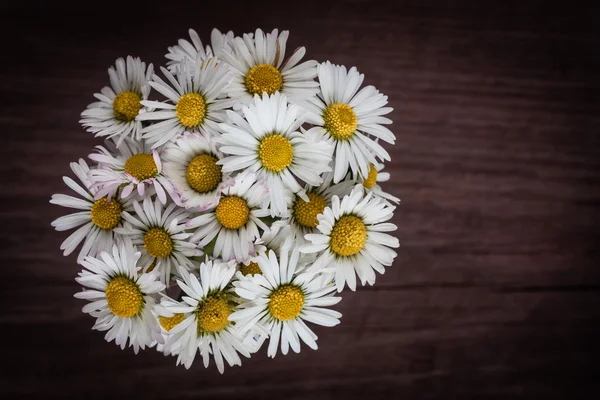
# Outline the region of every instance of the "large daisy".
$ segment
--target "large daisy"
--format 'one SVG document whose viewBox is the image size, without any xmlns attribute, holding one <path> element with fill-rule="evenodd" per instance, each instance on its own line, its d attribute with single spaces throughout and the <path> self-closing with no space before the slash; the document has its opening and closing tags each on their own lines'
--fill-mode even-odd
<svg viewBox="0 0 600 400">
<path fill-rule="evenodd" d="M 245 332 L 257 325 L 261 326 L 269 333 L 270 339 L 267 355 L 274 357 L 281 342 L 281 352 L 286 355 L 290 347 L 297 354 L 300 350 L 300 339 L 312 349 L 317 349 L 316 336 L 304 321 L 324 326 L 334 326 L 339 324 L 340 313 L 323 307 L 336 305 L 342 298 L 331 295 L 335 290 L 328 276 L 315 273 L 298 272 L 300 254 L 296 249 L 288 256 L 288 247 L 283 246 L 279 259 L 272 250 L 260 256 L 257 262 L 263 274 L 247 275 L 234 283 L 236 292 L 243 300 L 239 309 L 230 315 L 229 319 L 234 322 L 241 333 Z"/>
<path fill-rule="evenodd" d="M 265 35 L 261 29 L 257 29 L 255 34 L 245 34 L 241 37 L 234 38 L 230 43 L 230 49 L 226 49 L 220 57 L 230 65 L 234 77 L 227 91 L 229 96 L 242 104 L 250 103 L 254 95 L 266 93 L 271 95 L 278 91 L 287 96 L 293 102 L 310 99 L 315 96 L 318 91 L 318 83 L 314 81 L 317 62 L 312 60 L 298 64 L 307 52 L 303 46 L 295 50 L 291 57 L 285 60 L 286 43 L 289 35 L 289 31 L 283 31 L 279 34 L 277 28 Z"/>
<path fill-rule="evenodd" d="M 88 131 L 93 133 L 98 137 L 113 138 L 118 145 L 127 137 L 137 141 L 141 138 L 142 123 L 135 119 L 142 108 L 141 101 L 148 99 L 151 88 L 148 82 L 153 73 L 153 68 L 152 64 L 147 65 L 138 58 L 128 56 L 126 61 L 122 58 L 116 59 L 116 66 L 108 69 L 111 87 L 104 87 L 101 92 L 93 95 L 100 101 L 90 104 L 82 113 L 80 122 Z"/>
<path fill-rule="evenodd" d="M 360 176 L 360 181 L 364 187 L 367 193 L 371 192 L 375 195 L 398 204 L 401 200 L 389 193 L 385 192 L 382 188 L 378 183 L 381 182 L 387 182 L 390 178 L 390 173 L 381 171 L 385 168 L 383 163 L 372 164 L 372 162 L 369 166 L 369 171 L 368 175 L 364 176 Z"/>
<path fill-rule="evenodd" d="M 316 253 L 320 254 L 310 269 L 317 271 L 333 268 L 335 272 L 335 283 L 338 291 L 342 291 L 346 283 L 351 290 L 356 290 L 356 273 L 362 285 L 368 284 L 372 285 L 375 281 L 375 271 L 383 274 L 386 266 L 390 266 L 397 254 L 390 247 L 394 248 L 399 247 L 398 239 L 386 233 L 397 229 L 396 225 L 386 222 L 391 218 L 396 207 L 391 205 L 383 199 L 373 197 L 372 193 L 364 194 L 364 187 L 358 183 L 349 195 L 344 196 L 342 200 L 337 196 L 332 196 L 332 206 L 327 208 L 318 218 L 317 233 L 306 234 L 305 238 L 312 243 L 300 248 L 303 253 Z"/>
<path fill-rule="evenodd" d="M 170 328 L 163 350 L 168 354 L 178 354 L 177 365 L 184 364 L 186 368 L 190 368 L 198 350 L 203 358 L 204 366 L 208 367 L 211 353 L 220 373 L 224 372 L 224 359 L 230 366 L 241 365 L 239 354 L 249 357 L 252 349 L 245 345 L 243 338 L 228 318 L 236 306 L 235 299 L 228 287 L 230 282 L 236 271 L 235 262 L 225 263 L 220 263 L 207 260 L 200 264 L 199 277 L 180 268 L 181 279 L 176 280 L 184 294 L 181 302 L 165 298 L 161 302 L 162 308 L 170 313 L 165 317 L 180 315 L 183 320 Z"/>
<path fill-rule="evenodd" d="M 116 148 L 108 141 L 105 147 L 96 145 L 96 152 L 87 156 L 98 163 L 99 168 L 92 170 L 89 175 L 93 186 L 98 188 L 96 196 L 112 198 L 120 188 L 120 198 L 125 199 L 130 197 L 136 193 L 143 197 L 148 186 L 151 190 L 151 195 L 155 193 L 163 205 L 167 203 L 167 192 L 176 204 L 182 205 L 178 194 L 174 189 L 170 181 L 164 176 L 160 152 L 150 148 L 143 140 L 135 142 L 130 140 L 125 140 L 120 147 Z"/>
<path fill-rule="evenodd" d="M 188 220 L 189 214 L 172 203 L 165 207 L 158 200 L 152 201 L 150 197 L 146 197 L 141 205 L 136 201 L 132 203 L 135 213 L 123 212 L 123 216 L 126 222 L 122 228 L 117 228 L 116 232 L 131 238 L 133 244 L 140 246 L 141 254 L 140 265 L 146 270 L 152 268 L 160 271 L 161 281 L 168 285 L 170 281 L 171 268 L 175 265 L 180 265 L 190 269 L 192 265 L 191 257 L 203 255 L 198 246 L 188 240 L 192 234 L 187 232 L 185 224 Z"/>
<path fill-rule="evenodd" d="M 175 142 L 169 144 L 164 150 L 165 172 L 179 194 L 186 208 L 196 208 L 201 211 L 217 206 L 221 193 L 229 178 L 229 173 L 222 173 L 222 166 L 217 163 L 223 156 L 216 146 L 214 139 L 202 134 L 186 132 L 176 138 Z"/>
<path fill-rule="evenodd" d="M 316 187 L 322 182 L 321 173 L 330 170 L 331 148 L 326 141 L 313 140 L 314 136 L 307 136 L 297 131 L 304 121 L 299 114 L 300 109 L 293 105 L 288 105 L 286 96 L 276 93 L 271 96 L 264 94 L 262 98 L 257 95 L 249 106 L 243 108 L 245 120 L 232 111 L 228 112 L 230 122 L 220 124 L 223 133 L 217 140 L 221 143 L 220 151 L 229 155 L 217 163 L 223 165 L 223 172 L 229 172 L 246 169 L 257 173 L 258 177 L 266 180 L 269 190 L 271 216 L 280 216 L 286 212 L 285 187 L 295 193 L 299 192 L 302 188 L 298 182 L 298 179 Z"/>
<path fill-rule="evenodd" d="M 185 131 L 197 132 L 202 129 L 214 132 L 217 127 L 217 123 L 222 121 L 224 116 L 223 109 L 230 107 L 232 101 L 224 99 L 218 100 L 219 96 L 223 94 L 230 80 L 230 75 L 226 65 L 213 58 L 202 63 L 184 64 L 179 68 L 175 76 L 165 68 L 160 68 L 169 82 L 168 84 L 155 74 L 149 84 L 156 90 L 168 98 L 166 102 L 150 101 L 145 101 L 141 103 L 148 107 L 152 107 L 156 110 L 139 114 L 137 118 L 140 121 L 157 121 L 142 130 L 143 136 L 155 148 L 173 140 L 177 135 Z"/>
<path fill-rule="evenodd" d="M 135 353 L 156 341 L 162 341 L 159 324 L 153 314 L 154 300 L 152 296 L 164 289 L 165 285 L 158 280 L 158 272 L 144 273 L 139 274 L 137 263 L 141 254 L 127 241 L 120 241 L 112 247 L 112 253 L 102 252 L 98 258 L 87 256 L 81 263 L 84 269 L 75 280 L 87 288 L 75 294 L 76 298 L 88 300 L 91 302 L 83 307 L 83 311 L 98 319 L 92 329 L 103 331 L 108 331 L 105 338 L 108 342 L 113 340 L 124 349 L 128 339 Z"/>
<path fill-rule="evenodd" d="M 97 192 L 91 185 L 88 176 L 90 169 L 84 160 L 80 159 L 78 163 L 72 162 L 69 166 L 82 184 L 79 184 L 69 177 L 63 177 L 64 183 L 82 198 L 79 198 L 63 194 L 53 194 L 50 203 L 82 211 L 59 217 L 50 224 L 58 231 L 64 231 L 79 227 L 76 231 L 71 234 L 60 246 L 66 256 L 72 253 L 82 241 L 83 245 L 78 256 L 78 262 L 88 255 L 94 256 L 101 251 L 110 251 L 116 237 L 115 228 L 123 226 L 123 211 L 132 211 L 132 200 L 124 201 L 117 199 L 109 199 L 105 197 L 96 198 Z"/>
<path fill-rule="evenodd" d="M 382 116 L 392 112 L 392 107 L 383 107 L 388 103 L 387 98 L 372 86 L 367 86 L 358 91 L 365 76 L 359 73 L 354 66 L 347 72 L 346 67 L 333 65 L 328 61 L 318 66 L 318 74 L 320 86 L 320 94 L 301 105 L 309 111 L 307 122 L 317 126 L 314 128 L 323 133 L 335 148 L 334 183 L 341 181 L 350 169 L 355 180 L 359 172 L 366 177 L 369 172 L 369 163 L 377 164 L 376 158 L 390 161 L 389 153 L 372 137 L 378 138 L 392 145 L 395 141 L 395 137 L 391 131 L 382 125 L 393 123 L 390 119 Z"/>
<path fill-rule="evenodd" d="M 185 39 L 179 39 L 177 45 L 169 47 L 166 56 L 168 60 L 167 67 L 171 72 L 177 72 L 181 64 L 185 62 L 192 64 L 199 62 L 204 62 L 214 56 L 221 56 L 225 48 L 229 48 L 229 44 L 234 36 L 233 30 L 226 33 L 221 33 L 218 29 L 214 28 L 211 33 L 211 46 L 204 46 L 199 36 L 195 30 L 189 28 L 189 33 L 191 42 Z"/>
<path fill-rule="evenodd" d="M 243 173 L 236 176 L 231 186 L 224 188 L 216 208 L 192 219 L 185 225 L 190 228 L 197 228 L 191 240 L 194 242 L 199 241 L 199 247 L 203 248 L 215 239 L 213 250 L 213 256 L 228 261 L 235 258 L 239 262 L 246 260 L 254 242 L 260 235 L 259 229 L 268 230 L 268 226 L 259 218 L 269 216 L 269 211 L 264 208 L 264 200 L 267 190 L 263 181 L 257 182 L 254 173 Z"/>
</svg>

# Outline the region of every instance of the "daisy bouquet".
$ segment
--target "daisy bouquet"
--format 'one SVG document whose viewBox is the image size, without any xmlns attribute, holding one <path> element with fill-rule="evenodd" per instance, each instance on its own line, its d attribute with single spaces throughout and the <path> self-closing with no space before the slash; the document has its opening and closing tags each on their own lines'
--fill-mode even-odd
<svg viewBox="0 0 600 400">
<path fill-rule="evenodd" d="M 237 36 L 214 29 L 209 47 L 204 45 L 195 31 L 168 49 L 166 65 L 158 70 L 134 57 L 120 58 L 108 71 L 110 84 L 94 95 L 97 100 L 82 111 L 81 125 L 103 141 L 86 158 L 70 164 L 75 178 L 62 178 L 74 194 L 54 194 L 49 202 L 78 211 L 51 222 L 57 231 L 74 230 L 60 246 L 66 256 L 79 249 L 77 260 L 83 269 L 75 279 L 84 289 L 74 296 L 88 301 L 82 310 L 97 319 L 92 328 L 106 332 L 105 340 L 137 350 L 152 347 L 189 368 L 199 352 L 206 367 L 212 358 L 221 373 L 226 365 L 241 365 L 241 356 L 249 357 L 265 344 L 269 356 L 301 351 L 301 343 L 315 350 L 317 337 L 308 325 L 337 326 L 342 314 L 330 308 L 341 300 L 341 291 L 375 283 L 376 275 L 392 264 L 399 241 L 389 234 L 397 228 L 390 221 L 398 199 L 382 190 L 379 183 L 390 178 L 381 168 L 391 158 L 379 141 L 394 144 L 395 137 L 389 129 L 387 98 L 372 86 L 362 86 L 364 77 L 357 69 L 305 59 L 305 47 L 286 52 L 287 31 L 257 32 Z"/>
</svg>

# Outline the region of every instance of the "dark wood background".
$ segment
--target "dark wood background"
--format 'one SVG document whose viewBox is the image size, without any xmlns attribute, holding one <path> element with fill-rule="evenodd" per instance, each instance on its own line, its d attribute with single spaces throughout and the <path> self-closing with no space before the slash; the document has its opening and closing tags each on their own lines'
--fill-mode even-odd
<svg viewBox="0 0 600 400">
<path fill-rule="evenodd" d="M 344 398 L 469 399 L 474 398 L 599 399 L 600 284 L 598 238 L 600 187 L 599 45 L 598 8 L 542 1 L 473 2 L 328 1 L 217 3 L 197 0 L 191 5 L 152 1 L 78 4 L 3 3 L 0 28 L 2 33 L 0 165 L 2 207 L 0 213 L 2 371 L 1 392 L 11 398 L 138 398 L 145 399 L 250 398 L 325 399 Z M 68 163 L 88 154 L 98 141 L 79 127 L 79 114 L 108 81 L 107 70 L 117 57 L 131 54 L 161 65 L 167 47 L 186 35 L 191 26 L 207 39 L 212 26 L 238 34 L 256 29 L 290 29 L 290 49 L 305 44 L 310 58 L 357 66 L 371 84 L 390 96 L 397 144 L 390 149 L 392 181 L 386 188 L 403 200 L 394 218 L 402 246 L 395 264 L 372 286 L 345 295 L 338 308 L 343 313 L 342 324 L 332 329 L 317 329 L 320 350 L 267 359 L 265 351 L 222 375 L 197 363 L 189 371 L 151 350 L 136 356 L 104 341 L 102 333 L 91 331 L 93 319 L 79 312 L 84 302 L 71 297 L 79 289 L 74 279 L 79 269 L 73 256 L 64 258 L 58 247 L 68 234 L 54 232 L 49 223 L 65 211 L 48 203 L 51 194 L 67 190 L 60 177 L 69 173 Z"/>
</svg>

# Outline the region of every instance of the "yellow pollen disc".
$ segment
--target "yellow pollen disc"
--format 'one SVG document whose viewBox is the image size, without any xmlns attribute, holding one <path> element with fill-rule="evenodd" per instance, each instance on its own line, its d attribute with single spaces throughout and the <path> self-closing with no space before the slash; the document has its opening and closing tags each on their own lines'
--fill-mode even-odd
<svg viewBox="0 0 600 400">
<path fill-rule="evenodd" d="M 258 274 L 262 275 L 262 272 L 258 264 L 254 262 L 251 262 L 247 265 L 243 265 L 243 263 L 240 267 L 240 272 L 244 275 L 249 275 L 249 274 L 253 275 Z"/>
<path fill-rule="evenodd" d="M 253 95 L 255 94 L 262 95 L 265 91 L 269 96 L 280 90 L 283 82 L 282 76 L 278 69 L 271 65 L 267 64 L 261 64 L 253 67 L 247 74 L 245 80 L 245 84 L 248 92 Z"/>
<path fill-rule="evenodd" d="M 174 317 L 169 317 L 159 316 L 159 322 L 163 329 L 168 332 L 177 325 L 182 322 L 185 318 L 184 314 L 180 313 L 176 313 L 172 316 Z"/>
<path fill-rule="evenodd" d="M 180 97 L 180 98 L 176 106 L 176 114 L 182 125 L 188 128 L 193 128 L 202 123 L 205 117 L 207 109 L 205 99 L 198 93 L 189 93 Z"/>
<path fill-rule="evenodd" d="M 215 211 L 216 217 L 222 226 L 228 229 L 238 229 L 245 225 L 249 217 L 249 209 L 245 200 L 236 196 L 230 196 L 226 197 L 222 197 Z"/>
<path fill-rule="evenodd" d="M 363 180 L 363 185 L 365 188 L 370 189 L 376 184 L 377 176 L 377 170 L 374 165 L 371 162 L 369 172 L 367 178 Z"/>
<path fill-rule="evenodd" d="M 105 293 L 109 309 L 116 315 L 123 318 L 130 318 L 140 313 L 144 303 L 143 296 L 137 284 L 130 279 L 124 276 L 117 276 L 110 281 L 106 288 Z"/>
<path fill-rule="evenodd" d="M 124 170 L 129 174 L 135 178 L 140 181 L 154 177 L 158 173 L 158 169 L 155 163 L 152 155 L 143 153 L 144 154 L 136 154 L 128 158 L 125 164 Z"/>
<path fill-rule="evenodd" d="M 207 296 L 199 305 L 196 311 L 198 328 L 200 333 L 204 333 L 208 332 L 215 333 L 220 331 L 226 327 L 229 323 L 228 317 L 231 313 L 231 308 L 227 302 L 227 301 L 221 298 L 213 296 Z"/>
<path fill-rule="evenodd" d="M 144 236 L 144 246 L 149 255 L 153 257 L 160 258 L 164 258 L 168 257 L 171 253 L 173 249 L 173 242 L 170 236 L 164 229 L 155 227 L 147 231 Z"/>
<path fill-rule="evenodd" d="M 310 200 L 310 202 L 306 202 L 302 199 L 298 197 L 294 206 L 294 217 L 297 222 L 304 227 L 313 228 L 318 225 L 317 215 L 322 214 L 327 204 L 325 200 L 321 195 L 314 193 L 306 193 Z"/>
<path fill-rule="evenodd" d="M 357 127 L 357 118 L 355 112 L 348 104 L 340 103 L 335 103 L 328 106 L 325 110 L 323 116 L 325 129 L 337 140 L 347 140 L 353 135 Z"/>
<path fill-rule="evenodd" d="M 216 158 L 208 154 L 202 154 L 193 158 L 189 164 L 186 171 L 186 178 L 189 185 L 196 191 L 200 193 L 204 193 L 212 191 L 217 187 L 222 177 L 222 167 L 216 164 L 217 160 Z"/>
<path fill-rule="evenodd" d="M 109 230 L 115 228 L 121 220 L 121 214 L 122 208 L 119 202 L 112 198 L 108 203 L 106 198 L 101 198 L 93 203 L 91 211 L 91 221 L 97 226 L 102 229 Z"/>
<path fill-rule="evenodd" d="M 280 172 L 291 164 L 293 157 L 294 151 L 290 141 L 286 138 L 280 135 L 275 134 L 264 138 L 260 143 L 259 148 L 259 158 L 263 166 L 267 169 L 274 172 Z"/>
<path fill-rule="evenodd" d="M 297 286 L 287 285 L 279 288 L 271 294 L 269 304 L 269 310 L 272 316 L 281 321 L 287 321 L 296 318 L 302 311 L 304 303 L 304 295 L 301 289 Z"/>
<path fill-rule="evenodd" d="M 344 215 L 336 222 L 332 230 L 330 244 L 332 251 L 341 256 L 350 256 L 358 253 L 365 245 L 367 238 L 367 230 L 362 220 L 354 215 Z"/>
<path fill-rule="evenodd" d="M 142 106 L 140 102 L 142 99 L 140 95 L 134 92 L 126 91 L 127 92 L 122 92 L 116 95 L 115 99 L 113 101 L 113 111 L 116 119 L 120 121 L 127 122 L 134 120 Z"/>
</svg>

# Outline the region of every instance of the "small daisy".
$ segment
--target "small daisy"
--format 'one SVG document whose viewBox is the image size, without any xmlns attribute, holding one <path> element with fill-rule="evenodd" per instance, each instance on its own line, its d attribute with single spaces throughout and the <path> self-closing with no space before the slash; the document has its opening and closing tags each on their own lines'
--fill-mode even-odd
<svg viewBox="0 0 600 400">
<path fill-rule="evenodd" d="M 142 113 L 136 118 L 140 121 L 161 121 L 147 126 L 142 130 L 143 138 L 147 139 L 154 149 L 172 140 L 179 134 L 185 131 L 197 132 L 201 130 L 213 131 L 217 129 L 217 123 L 222 121 L 224 117 L 223 109 L 230 107 L 232 101 L 223 99 L 217 99 L 224 91 L 230 80 L 230 76 L 227 66 L 213 58 L 201 64 L 183 65 L 176 74 L 176 78 L 166 68 L 160 68 L 170 84 L 155 75 L 149 84 L 157 91 L 167 97 L 168 102 L 148 101 L 143 101 L 142 104 L 149 107 L 153 107 L 155 111 Z"/>
<path fill-rule="evenodd" d="M 372 86 L 367 86 L 358 91 L 364 77 L 354 66 L 348 72 L 344 66 L 338 66 L 328 62 L 318 65 L 318 74 L 320 85 L 320 92 L 318 96 L 302 104 L 309 112 L 307 122 L 317 126 L 314 128 L 324 133 L 335 149 L 334 183 L 341 182 L 350 167 L 355 180 L 359 172 L 366 177 L 369 172 L 369 163 L 377 164 L 376 158 L 389 161 L 390 157 L 387 151 L 376 141 L 370 137 L 373 136 L 391 144 L 395 143 L 395 137 L 391 131 L 381 124 L 392 124 L 391 120 L 382 116 L 392 112 L 392 107 L 384 107 L 387 103 L 387 98 Z"/>
<path fill-rule="evenodd" d="M 264 94 L 262 98 L 256 95 L 252 104 L 243 108 L 245 120 L 232 111 L 227 112 L 231 122 L 219 125 L 224 133 L 217 139 L 222 145 L 220 149 L 227 157 L 219 161 L 225 173 L 245 169 L 256 172 L 258 177 L 266 180 L 269 189 L 271 216 L 280 216 L 286 212 L 285 187 L 295 193 L 302 189 L 297 178 L 315 187 L 322 183 L 321 173 L 331 170 L 328 164 L 331 160 L 331 148 L 327 142 L 312 140 L 313 136 L 308 137 L 297 131 L 304 120 L 298 116 L 300 109 L 296 106 L 288 105 L 286 97 L 278 92 L 271 96 Z"/>
<path fill-rule="evenodd" d="M 337 304 L 342 298 L 331 295 L 335 290 L 327 276 L 297 271 L 299 255 L 297 250 L 293 251 L 288 259 L 288 247 L 284 246 L 278 259 L 273 251 L 259 256 L 258 263 L 263 274 L 248 275 L 234 283 L 236 292 L 244 301 L 238 310 L 233 313 L 229 318 L 242 333 L 256 325 L 262 326 L 269 332 L 270 338 L 267 356 L 274 357 L 281 341 L 281 352 L 286 355 L 290 346 L 297 354 L 300 350 L 300 339 L 312 349 L 317 349 L 316 336 L 304 321 L 324 326 L 334 326 L 339 324 L 340 313 L 329 309 L 321 308 Z"/>
<path fill-rule="evenodd" d="M 128 339 L 136 354 L 154 341 L 162 341 L 159 324 L 153 314 L 154 300 L 152 296 L 165 288 L 164 284 L 157 280 L 158 272 L 144 273 L 139 273 L 136 265 L 140 255 L 131 244 L 124 241 L 120 241 L 112 247 L 112 254 L 105 252 L 101 252 L 98 258 L 87 256 L 81 263 L 84 269 L 76 279 L 78 283 L 88 288 L 74 295 L 77 298 L 92 301 L 81 310 L 98 319 L 92 329 L 103 331 L 108 331 L 105 338 L 108 342 L 113 340 L 124 350 Z"/>
<path fill-rule="evenodd" d="M 200 212 L 217 205 L 221 192 L 229 178 L 229 173 L 222 174 L 222 166 L 216 163 L 224 156 L 217 150 L 214 139 L 204 135 L 186 132 L 176 138 L 175 142 L 169 144 L 164 150 L 165 168 L 165 173 L 174 186 L 186 208 L 197 208 Z"/>
<path fill-rule="evenodd" d="M 236 306 L 235 299 L 227 288 L 236 270 L 234 262 L 226 263 L 218 263 L 208 260 L 200 264 L 199 277 L 183 269 L 179 269 L 181 278 L 176 281 L 184 293 L 181 303 L 167 298 L 162 300 L 161 306 L 173 316 L 182 315 L 183 320 L 178 323 L 170 329 L 164 347 L 166 354 L 178 353 L 177 365 L 184 364 L 186 368 L 190 368 L 198 350 L 203 358 L 204 366 L 208 367 L 211 353 L 220 373 L 224 372 L 224 359 L 230 366 L 241 365 L 239 354 L 249 358 L 251 350 L 244 344 L 244 338 L 240 336 L 235 326 L 227 319 Z"/>
<path fill-rule="evenodd" d="M 178 44 L 168 48 L 168 54 L 165 55 L 168 60 L 167 65 L 169 71 L 176 72 L 184 61 L 193 64 L 199 62 L 205 62 L 210 58 L 216 56 L 221 56 L 225 48 L 229 48 L 229 44 L 232 40 L 234 36 L 233 30 L 226 33 L 221 33 L 218 29 L 214 28 L 211 33 L 211 46 L 204 47 L 200 38 L 195 30 L 189 28 L 189 34 L 191 39 L 191 43 L 187 40 L 183 39 L 179 39 Z"/>
<path fill-rule="evenodd" d="M 265 35 L 262 30 L 257 29 L 255 35 L 245 34 L 241 37 L 234 38 L 230 43 L 230 50 L 226 48 L 221 57 L 231 67 L 234 77 L 228 89 L 228 95 L 242 104 L 247 104 L 251 102 L 254 95 L 261 95 L 265 92 L 270 95 L 278 91 L 285 95 L 293 102 L 310 99 L 315 96 L 318 91 L 318 83 L 314 81 L 317 62 L 312 60 L 298 64 L 307 51 L 302 47 L 295 50 L 291 57 L 284 61 L 288 31 L 283 31 L 279 35 L 277 28 Z"/>
<path fill-rule="evenodd" d="M 369 174 L 365 177 L 361 176 L 360 181 L 365 189 L 367 193 L 371 192 L 375 195 L 395 203 L 400 203 L 400 199 L 384 191 L 383 190 L 380 185 L 376 184 L 379 182 L 387 182 L 390 178 L 390 174 L 386 172 L 381 172 L 384 167 L 384 163 L 379 163 L 375 164 L 369 163 Z"/>
<path fill-rule="evenodd" d="M 194 243 L 199 240 L 199 247 L 203 248 L 216 238 L 213 250 L 213 257 L 220 257 L 225 261 L 229 261 L 234 258 L 239 262 L 246 260 L 254 242 L 260 235 L 258 228 L 269 230 L 268 226 L 259 219 L 268 215 L 269 211 L 263 208 L 264 198 L 267 191 L 263 182 L 257 182 L 254 173 L 243 173 L 236 176 L 231 186 L 224 188 L 216 208 L 190 220 L 186 224 L 188 228 L 198 228 L 191 239 Z"/>
<path fill-rule="evenodd" d="M 292 197 L 289 207 L 291 210 L 288 220 L 293 234 L 300 245 L 306 244 L 305 235 L 309 233 L 313 233 L 318 232 L 316 228 L 319 223 L 318 216 L 322 214 L 326 207 L 331 207 L 331 200 L 334 195 L 342 197 L 350 193 L 356 182 L 350 181 L 343 181 L 332 186 L 333 172 L 326 172 L 323 176 L 323 183 L 317 187 L 306 185 L 302 192 Z M 299 194 L 303 194 L 309 201 L 302 198 Z"/>
<path fill-rule="evenodd" d="M 150 197 L 145 197 L 141 206 L 137 201 L 132 202 L 135 213 L 123 212 L 123 216 L 126 222 L 122 228 L 115 229 L 117 233 L 130 237 L 134 245 L 140 246 L 142 256 L 140 262 L 142 266 L 159 270 L 162 282 L 169 284 L 172 265 L 180 265 L 186 267 L 192 267 L 191 257 L 203 255 L 196 245 L 188 240 L 192 234 L 185 231 L 185 223 L 190 215 L 185 210 L 172 203 L 165 208 L 159 201 L 152 201 Z"/>
<path fill-rule="evenodd" d="M 385 222 L 392 218 L 395 207 L 383 199 L 373 197 L 371 192 L 364 197 L 364 188 L 358 183 L 349 195 L 344 196 L 342 200 L 337 196 L 332 196 L 332 207 L 327 207 L 323 213 L 318 216 L 318 233 L 308 234 L 304 237 L 312 243 L 305 246 L 300 250 L 305 253 L 321 253 L 311 267 L 315 271 L 332 268 L 335 270 L 335 282 L 338 291 L 342 291 L 346 283 L 351 290 L 356 290 L 356 272 L 363 286 L 367 283 L 371 285 L 375 282 L 375 270 L 383 275 L 386 266 L 390 266 L 397 254 L 390 247 L 395 248 L 399 247 L 398 239 L 386 233 L 397 229 L 396 225 Z"/>
<path fill-rule="evenodd" d="M 128 56 L 126 61 L 122 58 L 116 59 L 116 67 L 110 67 L 108 71 L 112 88 L 107 86 L 94 95 L 100 101 L 90 104 L 87 109 L 82 112 L 80 122 L 89 132 L 93 133 L 98 137 L 104 137 L 116 139 L 117 146 L 127 137 L 137 141 L 141 138 L 142 123 L 135 119 L 142 108 L 141 101 L 148 99 L 151 88 L 148 82 L 153 73 L 153 67 L 150 63 L 147 68 L 145 63 L 138 58 Z"/>
<path fill-rule="evenodd" d="M 87 255 L 95 256 L 101 251 L 110 251 L 114 242 L 116 234 L 114 229 L 123 226 L 123 211 L 132 211 L 132 200 L 124 201 L 104 197 L 96 198 L 97 193 L 88 179 L 90 168 L 84 160 L 80 159 L 78 163 L 74 162 L 70 164 L 71 169 L 81 182 L 83 186 L 68 177 L 63 177 L 64 183 L 82 198 L 77 198 L 69 195 L 59 194 L 53 194 L 50 203 L 69 208 L 77 209 L 82 211 L 59 217 L 50 224 L 58 231 L 63 231 L 79 227 L 76 231 L 71 234 L 61 245 L 59 249 L 64 250 L 64 256 L 71 254 L 80 243 L 84 242 L 78 256 L 78 263 Z"/>
<path fill-rule="evenodd" d="M 144 195 L 147 186 L 153 189 L 162 204 L 166 204 L 167 199 L 166 192 L 176 204 L 180 205 L 179 196 L 174 189 L 171 183 L 164 174 L 160 155 L 156 150 L 152 150 L 144 141 L 134 142 L 126 139 L 119 148 L 114 148 L 110 142 L 105 143 L 108 149 L 102 146 L 96 146 L 96 153 L 92 153 L 88 157 L 99 164 L 99 168 L 90 171 L 90 179 L 93 186 L 98 188 L 96 196 L 101 197 L 107 196 L 111 199 L 121 187 L 120 198 L 125 199 L 130 197 L 137 192 L 140 196 Z"/>
</svg>

